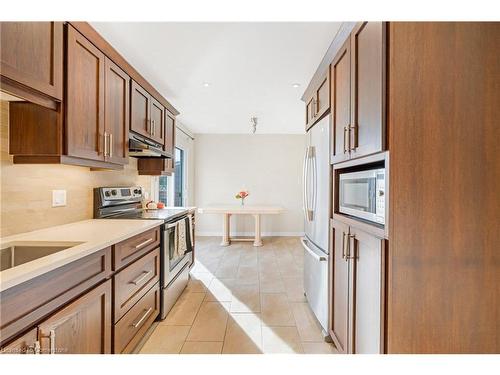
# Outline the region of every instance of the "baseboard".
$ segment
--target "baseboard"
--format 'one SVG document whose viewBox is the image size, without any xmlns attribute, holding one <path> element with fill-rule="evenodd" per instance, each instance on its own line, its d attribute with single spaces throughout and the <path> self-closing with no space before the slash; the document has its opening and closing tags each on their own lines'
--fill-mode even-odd
<svg viewBox="0 0 500 375">
<path fill-rule="evenodd" d="M 304 232 L 262 232 L 261 235 L 263 237 L 300 237 L 304 236 Z M 222 232 L 196 231 L 195 235 L 201 237 L 211 237 L 215 236 L 217 237 L 222 236 Z M 253 232 L 232 232 L 230 237 L 252 237 L 256 234 Z"/>
</svg>

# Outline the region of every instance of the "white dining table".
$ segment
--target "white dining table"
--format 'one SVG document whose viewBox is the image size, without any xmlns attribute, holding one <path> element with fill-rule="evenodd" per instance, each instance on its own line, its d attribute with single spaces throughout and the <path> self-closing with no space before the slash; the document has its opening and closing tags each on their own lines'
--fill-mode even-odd
<svg viewBox="0 0 500 375">
<path fill-rule="evenodd" d="M 199 208 L 198 212 L 202 214 L 223 214 L 223 234 L 221 244 L 221 246 L 229 246 L 232 241 L 253 241 L 253 246 L 259 247 L 263 245 L 261 234 L 261 215 L 274 215 L 283 213 L 285 211 L 283 207 L 279 206 L 251 205 L 221 205 L 219 206 L 215 205 L 213 206 L 209 206 L 205 208 Z M 255 231 L 255 235 L 253 239 L 252 238 L 230 237 L 230 217 L 233 215 L 254 215 Z"/>
</svg>

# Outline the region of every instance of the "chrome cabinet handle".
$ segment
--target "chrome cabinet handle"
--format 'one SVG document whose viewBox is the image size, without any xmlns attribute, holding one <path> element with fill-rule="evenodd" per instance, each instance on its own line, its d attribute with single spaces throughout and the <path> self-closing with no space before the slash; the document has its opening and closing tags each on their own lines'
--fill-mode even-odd
<svg viewBox="0 0 500 375">
<path fill-rule="evenodd" d="M 152 130 L 151 128 L 152 132 L 151 135 L 154 136 L 155 136 L 156 130 L 156 124 L 155 120 L 152 120 Z"/>
<path fill-rule="evenodd" d="M 151 306 L 136 323 L 132 323 L 132 325 L 134 328 L 138 328 L 141 324 L 148 316 L 152 311 L 153 309 Z"/>
<path fill-rule="evenodd" d="M 40 334 L 40 338 L 48 338 L 49 340 L 49 354 L 55 354 L 56 350 L 55 349 L 55 330 L 50 330 L 49 333 L 49 335 L 46 335 Z"/>
<path fill-rule="evenodd" d="M 136 249 L 138 249 L 150 243 L 151 242 L 155 241 L 154 240 L 153 238 L 149 238 L 148 240 L 144 241 L 141 243 L 135 246 Z"/>
<path fill-rule="evenodd" d="M 132 284 L 137 285 L 146 278 L 147 278 L 148 275 L 152 273 L 151 269 L 150 271 L 143 271 L 140 276 L 135 279 L 131 281 Z"/>
<path fill-rule="evenodd" d="M 40 354 L 40 343 L 38 340 L 34 342 L 32 346 L 27 346 L 26 351 L 28 353 L 36 354 Z"/>
<path fill-rule="evenodd" d="M 345 233 L 344 231 L 343 236 L 343 248 L 344 258 L 346 262 L 350 259 L 350 250 L 349 237 L 349 233 Z"/>
<path fill-rule="evenodd" d="M 354 234 L 350 234 L 348 235 L 349 241 L 349 259 L 355 259 L 357 258 L 355 242 L 355 236 Z M 352 256 L 351 253 L 351 239 L 352 241 Z"/>
<path fill-rule="evenodd" d="M 107 132 L 104 132 L 104 156 L 107 156 L 107 150 L 108 146 L 107 141 Z"/>
<path fill-rule="evenodd" d="M 348 147 L 349 140 L 347 137 L 347 143 L 346 140 L 346 134 L 348 135 L 349 130 L 349 126 L 345 126 L 344 129 L 344 139 L 343 152 L 345 153 L 349 150 Z"/>
<path fill-rule="evenodd" d="M 342 232 L 342 259 L 345 259 L 345 237 L 346 233 L 344 232 Z"/>
<path fill-rule="evenodd" d="M 109 141 L 108 148 L 109 146 L 108 155 L 110 157 L 114 156 L 113 155 L 113 140 L 111 132 L 109 135 Z"/>
<path fill-rule="evenodd" d="M 353 150 L 357 148 L 357 138 L 358 134 L 357 130 L 358 130 L 356 125 L 352 126 L 350 124 L 349 129 L 349 150 Z M 352 132 L 351 134 L 351 130 L 352 128 Z"/>
</svg>

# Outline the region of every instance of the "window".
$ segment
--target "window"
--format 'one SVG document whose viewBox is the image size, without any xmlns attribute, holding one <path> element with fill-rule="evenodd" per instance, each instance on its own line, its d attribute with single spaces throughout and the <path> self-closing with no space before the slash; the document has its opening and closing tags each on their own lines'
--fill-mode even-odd
<svg viewBox="0 0 500 375">
<path fill-rule="evenodd" d="M 185 202 L 184 198 L 185 176 L 185 151 L 176 147 L 175 154 L 174 174 L 171 176 L 159 176 L 158 193 L 158 200 L 168 206 L 184 206 Z"/>
</svg>

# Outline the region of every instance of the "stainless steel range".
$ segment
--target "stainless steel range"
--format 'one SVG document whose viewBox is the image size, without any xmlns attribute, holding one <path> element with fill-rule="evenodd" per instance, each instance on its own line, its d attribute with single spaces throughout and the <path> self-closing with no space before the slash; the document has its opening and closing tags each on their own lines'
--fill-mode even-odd
<svg viewBox="0 0 500 375">
<path fill-rule="evenodd" d="M 188 283 L 189 277 L 189 270 L 193 263 L 194 245 L 194 208 L 175 207 L 154 210 L 142 209 L 143 192 L 141 187 L 101 187 L 94 189 L 94 218 L 121 219 L 150 219 L 163 220 L 164 223 L 161 228 L 161 264 L 160 281 L 162 289 L 161 294 L 161 306 L 160 317 L 164 319 Z"/>
</svg>

